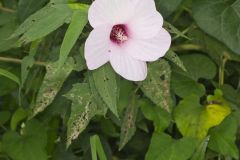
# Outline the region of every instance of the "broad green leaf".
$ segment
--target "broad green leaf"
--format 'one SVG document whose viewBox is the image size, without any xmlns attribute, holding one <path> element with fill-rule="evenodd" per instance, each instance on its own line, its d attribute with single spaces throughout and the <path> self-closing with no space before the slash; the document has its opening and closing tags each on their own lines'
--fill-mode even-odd
<svg viewBox="0 0 240 160">
<path fill-rule="evenodd" d="M 48 158 L 45 148 L 47 144 L 47 134 L 45 126 L 36 120 L 32 120 L 27 122 L 25 127 L 23 128 L 22 133 L 20 136 L 17 132 L 10 131 L 5 133 L 2 140 L 3 148 L 3 149 L 12 159 L 17 160 L 47 160 Z"/>
<path fill-rule="evenodd" d="M 15 82 L 19 85 L 20 85 L 20 80 L 17 76 L 10 72 L 4 69 L 1 69 L 0 67 L 0 76 L 2 76 L 6 77 Z"/>
<path fill-rule="evenodd" d="M 16 37 L 21 35 L 20 42 L 21 43 L 27 43 L 41 38 L 47 35 L 58 28 L 62 25 L 69 19 L 71 18 L 72 12 L 70 8 L 69 8 L 67 4 L 55 3 L 50 2 L 47 6 L 38 11 L 25 20 L 18 28 L 13 34 L 11 37 Z"/>
<path fill-rule="evenodd" d="M 19 123 L 20 122 L 26 118 L 28 114 L 27 115 L 27 111 L 20 107 L 20 108 L 17 109 L 13 114 L 11 119 L 10 126 L 12 130 L 16 130 L 17 127 Z"/>
<path fill-rule="evenodd" d="M 1 12 L 0 15 L 0 20 L 1 18 L 0 25 L 1 26 L 7 24 L 10 22 L 11 22 L 15 21 L 16 17 L 16 14 L 14 13 Z"/>
<path fill-rule="evenodd" d="M 203 107 L 203 106 L 199 104 L 199 97 L 195 95 L 194 95 L 187 97 L 179 103 L 174 112 L 174 117 L 178 128 L 182 134 L 183 136 L 187 136 L 196 138 L 201 139 L 201 140 L 207 136 L 208 132 L 209 129 L 220 124 L 225 118 L 226 117 L 230 114 L 231 110 L 229 106 L 225 104 L 221 105 L 217 104 L 213 104 L 216 103 L 216 102 L 210 102 L 213 103 Z M 217 102 L 221 104 L 223 102 Z"/>
<path fill-rule="evenodd" d="M 169 50 L 165 56 L 166 60 L 167 59 L 179 67 L 183 70 L 186 71 L 186 69 L 183 63 L 179 57 L 174 51 L 170 50 Z"/>
<path fill-rule="evenodd" d="M 168 111 L 171 111 L 172 103 L 173 103 L 171 98 L 170 91 L 170 90 L 171 68 L 167 61 L 166 61 L 162 59 L 162 60 L 152 63 L 149 64 L 148 69 L 148 75 L 145 81 L 139 83 L 140 86 L 145 95 L 146 96 L 151 100 L 158 106 L 159 106 Z"/>
<path fill-rule="evenodd" d="M 222 57 L 224 56 L 228 58 L 230 60 L 236 61 L 240 61 L 240 55 L 237 55 L 235 54 L 222 43 L 217 40 L 216 39 L 211 37 L 202 31 L 198 29 L 195 29 L 190 32 L 189 31 L 189 36 L 193 37 L 192 38 L 192 43 L 195 43 L 201 47 L 201 51 L 202 50 L 208 54 L 218 65 L 221 65 L 222 61 Z"/>
<path fill-rule="evenodd" d="M 68 121 L 67 140 L 67 146 L 69 146 L 73 140 L 75 140 L 79 135 L 86 127 L 90 121 L 92 117 L 96 115 L 97 114 L 101 114 L 102 112 L 103 111 L 99 111 L 99 109 L 94 101 L 88 84 L 86 83 L 77 84 L 74 84 L 72 89 L 65 95 L 65 97 L 72 101 L 71 113 L 70 117 Z"/>
<path fill-rule="evenodd" d="M 236 159 L 239 159 L 239 151 L 235 143 L 236 139 L 236 135 L 238 126 L 237 121 L 232 115 L 230 115 L 220 125 L 210 130 L 210 135 L 209 148 L 225 156 L 230 156 Z"/>
<path fill-rule="evenodd" d="M 115 73 L 109 64 L 107 64 L 98 69 L 91 72 L 94 82 L 94 84 L 99 94 L 103 100 L 106 104 L 109 109 L 118 117 L 117 102 L 118 102 L 119 92 L 118 76 Z"/>
<path fill-rule="evenodd" d="M 147 101 L 148 100 L 141 99 L 138 103 L 145 118 L 149 120 L 153 121 L 154 127 L 154 129 L 156 133 L 160 133 L 164 131 L 169 125 L 171 121 L 171 116 L 168 112 L 161 108 L 157 107 L 156 107 Z"/>
<path fill-rule="evenodd" d="M 157 9 L 165 18 L 169 16 L 169 15 L 175 11 L 182 1 L 183 0 L 155 0 Z"/>
<path fill-rule="evenodd" d="M 34 0 L 19 0 L 18 5 L 17 13 L 19 21 L 21 22 L 23 21 L 30 15 L 39 9 L 46 3 L 49 1 L 47 0 L 36 0 L 38 1 Z"/>
<path fill-rule="evenodd" d="M 1 111 L 0 114 L 0 125 L 4 125 L 11 117 L 11 113 L 8 111 Z"/>
<path fill-rule="evenodd" d="M 174 91 L 178 96 L 183 97 L 190 96 L 188 95 L 194 94 L 199 96 L 203 96 L 205 93 L 205 89 L 204 85 L 201 84 L 195 81 L 187 76 L 181 74 L 176 72 L 173 72 L 171 82 L 171 86 Z"/>
<path fill-rule="evenodd" d="M 145 159 L 148 160 L 185 160 L 189 159 L 194 152 L 196 144 L 196 142 L 194 139 L 187 137 L 185 137 L 179 140 L 175 140 L 173 139 L 168 135 L 164 133 L 154 133 L 151 140 L 150 146 L 146 155 Z"/>
<path fill-rule="evenodd" d="M 193 16 L 199 27 L 209 34 L 225 44 L 226 45 L 234 52 L 239 55 L 240 53 L 240 34 L 239 30 L 240 20 L 240 0 L 222 1 L 224 0 L 195 0 L 193 4 Z"/>
<path fill-rule="evenodd" d="M 64 65 L 61 70 L 58 70 L 58 62 L 51 63 L 47 64 L 46 69 L 47 71 L 41 86 L 39 92 L 37 96 L 36 102 L 32 109 L 32 113 L 31 118 L 40 112 L 41 112 L 49 105 L 50 105 L 61 88 L 64 82 L 70 74 L 74 68 L 75 66 L 74 62 L 72 58 L 70 58 Z"/>
<path fill-rule="evenodd" d="M 86 24 L 87 24 L 88 21 L 87 16 L 87 11 L 83 10 L 75 10 L 73 13 L 72 17 L 71 22 L 68 28 L 61 46 L 59 58 L 59 68 L 62 67 L 62 66 L 66 60 L 72 48 L 76 42 Z"/>
<path fill-rule="evenodd" d="M 205 160 L 205 156 L 209 141 L 210 136 L 209 138 L 209 136 L 205 138 L 198 147 L 194 154 L 193 155 L 191 159 L 192 160 Z"/>
<path fill-rule="evenodd" d="M 187 74 L 184 75 L 186 75 L 193 79 L 193 80 L 197 81 L 199 78 L 212 79 L 215 77 L 217 70 L 216 66 L 207 56 L 199 54 L 192 54 L 190 55 L 185 55 L 180 57 L 187 71 Z"/>
<path fill-rule="evenodd" d="M 99 156 L 99 160 L 107 160 L 104 150 L 102 146 L 101 141 L 98 135 L 93 135 L 95 136 L 91 136 L 90 139 L 91 150 L 92 160 L 98 160 L 97 156 L 98 158 Z"/>
<path fill-rule="evenodd" d="M 131 99 L 130 97 L 130 101 L 127 108 L 126 109 L 122 122 L 121 126 L 120 141 L 119 146 L 119 150 L 123 149 L 124 145 L 125 146 L 135 133 L 136 129 L 136 124 L 135 124 L 138 112 L 138 107 L 136 101 L 136 97 L 134 96 L 133 95 Z"/>
</svg>

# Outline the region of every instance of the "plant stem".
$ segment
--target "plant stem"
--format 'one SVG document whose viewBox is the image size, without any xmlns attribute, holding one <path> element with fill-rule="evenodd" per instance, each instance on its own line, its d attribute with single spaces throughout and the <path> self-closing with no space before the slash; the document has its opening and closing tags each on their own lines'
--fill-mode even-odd
<svg viewBox="0 0 240 160">
<path fill-rule="evenodd" d="M 187 50 L 202 50 L 202 47 L 200 45 L 192 44 L 184 44 L 180 45 L 174 46 L 173 45 L 172 50 L 176 51 Z"/>
<path fill-rule="evenodd" d="M 0 6 L 0 11 L 8 12 L 11 13 L 15 13 L 16 11 L 12 9 L 7 8 Z"/>
<path fill-rule="evenodd" d="M 222 57 L 222 63 L 220 64 L 219 71 L 219 86 L 222 86 L 224 83 L 224 75 L 226 62 L 228 61 L 228 58 L 225 53 L 224 53 Z"/>
<path fill-rule="evenodd" d="M 20 59 L 8 57 L 0 57 L 0 62 L 6 62 L 20 64 L 22 63 L 22 60 Z M 34 64 L 37 65 L 42 66 L 46 66 L 46 63 L 38 61 L 35 61 Z"/>
</svg>

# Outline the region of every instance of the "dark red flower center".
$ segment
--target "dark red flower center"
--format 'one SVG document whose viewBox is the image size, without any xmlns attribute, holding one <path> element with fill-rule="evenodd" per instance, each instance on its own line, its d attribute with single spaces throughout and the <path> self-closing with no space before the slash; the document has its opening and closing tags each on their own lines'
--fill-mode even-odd
<svg viewBox="0 0 240 160">
<path fill-rule="evenodd" d="M 119 45 L 123 43 L 128 40 L 128 36 L 127 29 L 126 25 L 122 24 L 117 24 L 119 25 L 114 25 L 111 32 L 110 37 L 111 41 Z"/>
</svg>

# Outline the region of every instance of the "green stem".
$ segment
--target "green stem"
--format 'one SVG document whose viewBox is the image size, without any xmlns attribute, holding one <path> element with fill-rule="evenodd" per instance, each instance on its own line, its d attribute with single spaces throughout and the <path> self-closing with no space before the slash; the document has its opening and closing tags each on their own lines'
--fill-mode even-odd
<svg viewBox="0 0 240 160">
<path fill-rule="evenodd" d="M 222 59 L 222 63 L 220 64 L 219 71 L 219 86 L 222 86 L 224 83 L 224 79 L 225 67 L 227 60 L 228 62 L 228 58 L 225 53 L 224 55 L 223 53 Z"/>
<path fill-rule="evenodd" d="M 15 13 L 16 11 L 12 9 L 7 8 L 0 6 L 0 11 L 12 13 Z"/>
<path fill-rule="evenodd" d="M 189 50 L 202 50 L 202 47 L 200 45 L 192 44 L 184 44 L 180 45 L 174 46 L 173 45 L 172 50 L 176 51 Z"/>
<path fill-rule="evenodd" d="M 20 59 L 8 57 L 0 57 L 0 62 L 6 62 L 20 64 L 22 63 L 22 60 Z M 46 66 L 46 63 L 38 61 L 35 61 L 34 64 L 37 65 L 42 66 Z"/>
</svg>

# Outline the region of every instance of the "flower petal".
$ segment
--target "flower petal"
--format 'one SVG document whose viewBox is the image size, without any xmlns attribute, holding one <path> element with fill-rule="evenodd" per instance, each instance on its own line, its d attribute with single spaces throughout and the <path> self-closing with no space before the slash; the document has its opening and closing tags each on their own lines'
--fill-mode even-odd
<svg viewBox="0 0 240 160">
<path fill-rule="evenodd" d="M 127 42 L 126 47 L 127 48 L 126 51 L 128 55 L 132 56 L 132 57 L 142 61 L 154 61 L 164 56 L 167 51 L 169 50 L 171 43 L 171 37 L 169 33 L 164 29 L 162 28 L 160 31 L 154 38 L 150 39 L 131 39 Z"/>
<path fill-rule="evenodd" d="M 135 17 L 138 17 L 136 16 L 140 17 L 144 15 L 146 15 L 153 12 L 154 11 L 156 11 L 155 1 L 153 0 L 132 0 L 132 2 L 134 6 L 135 13 Z"/>
<path fill-rule="evenodd" d="M 111 27 L 109 26 L 104 26 L 96 28 L 95 28 L 90 34 L 86 41 L 85 46 L 85 50 L 84 55 L 86 60 L 87 66 L 90 70 L 96 69 L 104 64 L 109 61 L 109 56 L 108 51 L 110 42 L 109 38 L 111 30 Z"/>
<path fill-rule="evenodd" d="M 113 68 L 117 73 L 123 77 L 128 80 L 135 81 L 141 81 L 145 79 L 147 75 L 147 67 L 146 62 L 140 61 L 131 57 L 124 53 L 121 53 L 121 51 L 117 49 L 112 51 L 110 55 L 110 62 Z"/>
<path fill-rule="evenodd" d="M 131 38 L 140 39 L 146 39 L 154 37 L 160 30 L 163 24 L 163 18 L 159 12 L 155 11 L 153 12 L 152 10 L 152 12 L 146 15 L 139 17 L 133 19 L 127 23 L 128 28 L 130 33 Z"/>
<path fill-rule="evenodd" d="M 119 24 L 123 24 L 127 22 L 132 16 L 134 11 L 133 7 L 135 7 L 130 3 L 133 3 L 129 0 L 95 0 L 92 4 L 89 9 L 88 18 L 91 25 L 94 28 L 98 26 L 100 26 L 104 24 L 108 24 L 112 25 Z"/>
</svg>

